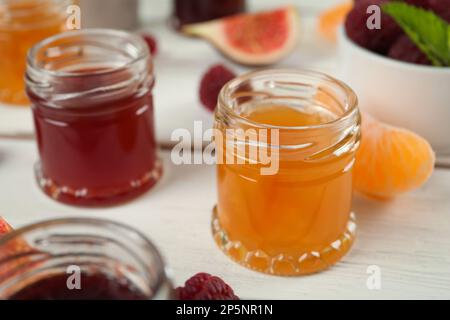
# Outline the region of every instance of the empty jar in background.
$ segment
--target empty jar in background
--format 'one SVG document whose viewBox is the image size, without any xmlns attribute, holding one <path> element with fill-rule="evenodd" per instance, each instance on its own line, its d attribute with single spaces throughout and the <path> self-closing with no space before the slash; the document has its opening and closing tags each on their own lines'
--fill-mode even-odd
<svg viewBox="0 0 450 320">
<path fill-rule="evenodd" d="M 138 0 L 79 0 L 81 11 L 82 28 L 106 28 L 130 30 L 136 29 L 139 25 L 138 10 Z"/>
<path fill-rule="evenodd" d="M 31 101 L 40 160 L 35 167 L 37 180 L 42 190 L 53 199 L 69 204 L 83 206 L 107 206 L 131 200 L 149 190 L 161 177 L 162 167 L 157 154 L 154 124 L 153 97 L 154 76 L 152 60 L 146 43 L 138 36 L 126 32 L 107 29 L 83 29 L 63 33 L 45 40 L 30 50 L 26 77 L 28 94 Z"/>
<path fill-rule="evenodd" d="M 215 1 L 207 0 L 174 0 L 174 7 L 173 9 L 174 13 L 173 22 L 175 27 L 179 28 L 187 24 L 202 22 L 240 13 L 245 12 L 246 8 L 246 0 L 213 0 Z"/>
</svg>

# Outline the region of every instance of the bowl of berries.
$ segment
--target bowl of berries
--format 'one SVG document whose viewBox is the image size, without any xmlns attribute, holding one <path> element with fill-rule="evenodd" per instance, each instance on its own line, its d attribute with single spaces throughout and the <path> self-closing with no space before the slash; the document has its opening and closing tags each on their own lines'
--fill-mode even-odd
<svg viewBox="0 0 450 320">
<path fill-rule="evenodd" d="M 339 42 L 341 55 L 342 78 L 354 88 L 359 98 L 361 108 L 382 121 L 411 130 L 421 135 L 431 143 L 440 159 L 450 159 L 450 39 L 450 0 L 355 0 L 353 8 L 346 17 L 345 26 L 341 29 Z"/>
</svg>

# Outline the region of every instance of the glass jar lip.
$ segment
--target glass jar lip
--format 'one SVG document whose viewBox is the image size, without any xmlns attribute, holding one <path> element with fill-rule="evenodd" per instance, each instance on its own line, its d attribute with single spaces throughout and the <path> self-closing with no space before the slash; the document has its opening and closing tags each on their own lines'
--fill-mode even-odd
<svg viewBox="0 0 450 320">
<path fill-rule="evenodd" d="M 169 279 L 166 271 L 164 259 L 154 244 L 141 232 L 129 226 L 122 223 L 104 219 L 92 218 L 61 218 L 57 219 L 52 219 L 30 224 L 18 229 L 16 229 L 0 238 L 0 248 L 3 246 L 27 233 L 44 228 L 59 226 L 82 225 L 88 225 L 102 227 L 114 227 L 133 234 L 138 237 L 143 245 L 147 247 L 149 252 L 154 256 L 156 262 L 157 280 L 156 284 L 153 289 L 155 293 L 156 293 L 163 289 L 165 284 Z"/>
<path fill-rule="evenodd" d="M 75 30 L 63 32 L 47 38 L 36 44 L 28 51 L 27 58 L 27 68 L 30 68 L 34 72 L 41 72 L 48 76 L 64 78 L 65 77 L 83 77 L 85 74 L 78 72 L 58 71 L 46 69 L 38 66 L 34 58 L 39 50 L 52 43 L 65 38 L 81 36 L 105 36 L 126 39 L 137 49 L 138 54 L 125 63 L 116 67 L 112 67 L 107 69 L 90 72 L 91 75 L 108 75 L 128 69 L 146 59 L 151 59 L 151 54 L 149 48 L 141 37 L 135 34 L 121 30 L 102 28 L 86 28 L 88 29 Z"/>
<path fill-rule="evenodd" d="M 277 129 L 299 131 L 303 131 L 320 129 L 324 129 L 338 125 L 346 121 L 359 113 L 358 104 L 358 99 L 356 93 L 346 84 L 344 82 L 326 74 L 321 72 L 304 69 L 292 68 L 294 69 L 281 68 L 276 69 L 264 69 L 248 72 L 231 80 L 221 89 L 218 100 L 218 104 L 223 106 L 223 110 L 227 115 L 253 127 L 268 129 Z M 331 121 L 316 125 L 300 126 L 277 126 L 253 121 L 236 113 L 226 101 L 230 96 L 232 90 L 245 81 L 255 78 L 270 78 L 271 75 L 281 75 L 285 74 L 293 76 L 310 76 L 320 80 L 321 79 L 334 84 L 342 89 L 348 97 L 345 110 L 339 117 Z"/>
</svg>

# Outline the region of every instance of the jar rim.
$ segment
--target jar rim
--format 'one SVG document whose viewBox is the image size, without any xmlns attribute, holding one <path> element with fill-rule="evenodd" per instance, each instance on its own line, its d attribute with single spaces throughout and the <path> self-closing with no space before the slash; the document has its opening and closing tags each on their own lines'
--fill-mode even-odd
<svg viewBox="0 0 450 320">
<path fill-rule="evenodd" d="M 224 113 L 233 118 L 250 126 L 266 129 L 280 129 L 298 131 L 306 131 L 333 127 L 345 122 L 359 113 L 358 104 L 358 99 L 356 93 L 346 84 L 342 81 L 335 78 L 324 73 L 305 69 L 284 69 L 263 69 L 249 72 L 235 78 L 230 81 L 221 89 L 218 100 L 219 107 Z M 294 76 L 307 76 L 333 84 L 344 92 L 347 97 L 344 112 L 335 119 L 320 124 L 303 126 L 277 126 L 253 121 L 235 112 L 227 101 L 230 97 L 234 89 L 246 81 L 257 78 L 264 79 L 273 76 L 283 74 Z M 219 108 L 215 111 L 218 112 Z"/>
<path fill-rule="evenodd" d="M 120 30 L 101 28 L 91 28 L 87 29 L 68 31 L 60 33 L 45 39 L 33 46 L 29 51 L 27 55 L 27 70 L 28 68 L 35 72 L 41 72 L 48 76 L 64 78 L 65 77 L 81 77 L 86 75 L 80 72 L 60 71 L 51 70 L 38 66 L 34 58 L 39 51 L 49 45 L 62 39 L 67 39 L 71 37 L 84 36 L 105 36 L 126 39 L 135 47 L 138 53 L 137 55 L 121 65 L 90 72 L 91 75 L 106 75 L 125 70 L 142 61 L 151 58 L 151 54 L 148 47 L 142 38 L 135 34 Z"/>
<path fill-rule="evenodd" d="M 155 260 L 156 266 L 157 280 L 155 284 L 152 288 L 155 294 L 163 290 L 164 285 L 169 279 L 166 272 L 164 259 L 159 251 L 150 239 L 141 232 L 134 228 L 122 223 L 104 219 L 92 218 L 60 218 L 58 219 L 52 219 L 30 224 L 18 229 L 16 229 L 0 238 L 0 248 L 12 241 L 30 232 L 44 228 L 75 225 L 87 225 L 108 228 L 108 227 L 117 228 L 126 232 L 132 233 L 134 235 L 141 241 L 141 245 L 145 246 Z"/>
</svg>

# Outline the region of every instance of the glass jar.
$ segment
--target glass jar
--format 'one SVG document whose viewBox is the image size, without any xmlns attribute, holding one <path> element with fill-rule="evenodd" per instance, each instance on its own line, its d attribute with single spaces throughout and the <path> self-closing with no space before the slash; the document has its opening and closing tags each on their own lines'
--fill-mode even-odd
<svg viewBox="0 0 450 320">
<path fill-rule="evenodd" d="M 153 244 L 142 234 L 136 230 L 121 224 L 105 220 L 80 218 L 71 218 L 46 221 L 21 228 L 0 238 L 0 299 L 25 300 L 69 300 L 73 299 L 92 300 L 130 300 L 169 299 L 172 295 L 172 286 L 165 269 L 163 259 Z"/>
<path fill-rule="evenodd" d="M 0 0 L 0 102 L 15 105 L 24 105 L 29 102 L 25 94 L 24 76 L 25 72 L 27 51 L 35 44 L 43 39 L 66 30 L 67 7 L 72 4 L 72 0 Z"/>
<path fill-rule="evenodd" d="M 246 0 L 216 0 L 212 1 L 208 0 L 174 0 L 174 23 L 176 28 L 179 28 L 186 24 L 196 23 L 215 19 L 244 12 L 246 9 Z"/>
<path fill-rule="evenodd" d="M 161 178 L 162 166 L 158 158 L 155 137 L 152 88 L 154 84 L 153 65 L 147 45 L 139 36 L 124 32 L 104 29 L 86 29 L 63 33 L 45 40 L 30 50 L 26 77 L 28 95 L 31 101 L 40 159 L 36 167 L 37 180 L 44 192 L 56 200 L 69 204 L 87 206 L 106 206 L 127 201 L 149 190 Z"/>
<path fill-rule="evenodd" d="M 212 228 L 215 240 L 225 253 L 244 266 L 262 272 L 279 275 L 296 275 L 313 273 L 324 269 L 337 262 L 350 248 L 354 240 L 356 226 L 352 210 L 352 169 L 360 139 L 360 117 L 355 94 L 349 87 L 334 78 L 315 72 L 289 70 L 266 70 L 249 73 L 229 82 L 221 91 L 215 116 L 218 187 L 218 203 L 213 215 Z"/>
</svg>

